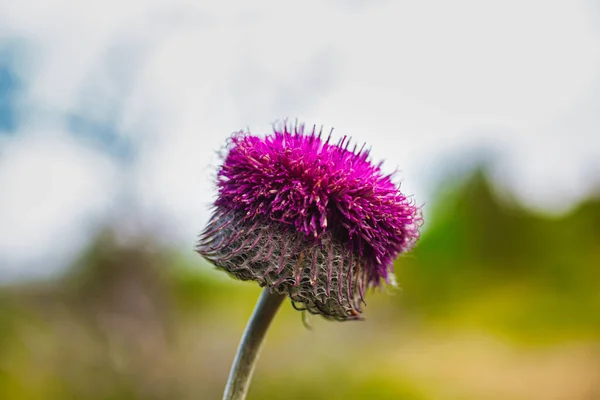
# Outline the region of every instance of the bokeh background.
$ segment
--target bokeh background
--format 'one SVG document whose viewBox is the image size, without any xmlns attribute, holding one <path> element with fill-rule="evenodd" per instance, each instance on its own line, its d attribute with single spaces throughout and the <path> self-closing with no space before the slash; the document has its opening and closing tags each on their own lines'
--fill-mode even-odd
<svg viewBox="0 0 600 400">
<path fill-rule="evenodd" d="M 334 129 L 334 137 L 346 135 L 372 146 L 372 159 L 386 161 L 384 165 L 423 208 L 425 223 L 418 247 L 395 262 L 399 287 L 368 293 L 365 322 L 332 323 L 312 316 L 309 330 L 287 302 L 271 328 L 248 399 L 549 400 L 600 400 L 600 3 L 594 0 L 536 1 L 375 1 L 345 0 L 274 1 L 124 0 L 0 0 L 0 399 L 219 399 L 242 331 L 260 291 L 256 284 L 236 282 L 208 265 L 192 251 L 196 236 L 208 219 L 219 152 L 231 132 L 248 128 L 259 135 L 268 133 L 273 122 L 287 118 Z"/>
</svg>

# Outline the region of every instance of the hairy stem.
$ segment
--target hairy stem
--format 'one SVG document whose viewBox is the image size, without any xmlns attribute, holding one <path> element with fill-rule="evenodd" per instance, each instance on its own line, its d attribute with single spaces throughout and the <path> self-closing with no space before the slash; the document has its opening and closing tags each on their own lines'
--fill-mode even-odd
<svg viewBox="0 0 600 400">
<path fill-rule="evenodd" d="M 252 376 L 264 338 L 269 327 L 283 300 L 286 295 L 274 294 L 270 293 L 269 289 L 265 288 L 262 293 L 249 320 L 240 342 L 229 376 L 222 400 L 244 400 L 246 396 Z"/>
</svg>

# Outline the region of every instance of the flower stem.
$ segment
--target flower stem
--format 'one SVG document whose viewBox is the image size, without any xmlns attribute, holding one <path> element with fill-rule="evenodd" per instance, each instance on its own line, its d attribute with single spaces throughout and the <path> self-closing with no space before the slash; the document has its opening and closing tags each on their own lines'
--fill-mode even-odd
<svg viewBox="0 0 600 400">
<path fill-rule="evenodd" d="M 230 372 L 223 396 L 223 400 L 243 400 L 245 399 L 252 376 L 265 335 L 271 323 L 285 296 L 286 295 L 274 294 L 270 293 L 269 289 L 265 288 L 262 293 L 249 320 L 242 337 L 232 366 Z"/>
</svg>

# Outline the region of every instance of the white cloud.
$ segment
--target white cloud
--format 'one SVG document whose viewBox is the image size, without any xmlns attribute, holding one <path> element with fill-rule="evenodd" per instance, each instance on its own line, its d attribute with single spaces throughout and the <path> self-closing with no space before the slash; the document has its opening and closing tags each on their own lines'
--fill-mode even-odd
<svg viewBox="0 0 600 400">
<path fill-rule="evenodd" d="M 94 216 L 107 210 L 114 200 L 116 172 L 105 158 L 95 152 L 81 148 L 58 131 L 24 134 L 5 144 L 0 153 L 0 256 L 1 268 L 4 276 L 17 276 L 31 272 L 44 275 L 57 268 L 56 261 L 62 260 L 80 249 L 89 236 L 89 229 L 94 226 Z M 20 271 L 23 265 L 31 265 L 37 271 Z"/>
<path fill-rule="evenodd" d="M 257 133 L 267 132 L 275 119 L 288 117 L 336 128 L 336 134 L 349 134 L 357 141 L 372 144 L 374 159 L 386 158 L 388 171 L 400 167 L 403 187 L 424 202 L 429 185 L 449 153 L 487 145 L 506 154 L 498 178 L 516 188 L 522 199 L 546 207 L 566 207 L 589 189 L 590 166 L 600 153 L 600 121 L 596 116 L 600 75 L 600 40 L 583 1 L 524 1 L 480 2 L 475 0 L 406 2 L 382 1 L 360 8 L 338 1 L 279 2 L 275 1 L 201 3 L 181 0 L 124 1 L 14 1 L 0 4 L 0 34 L 24 37 L 31 47 L 33 65 L 25 98 L 26 104 L 59 113 L 78 112 L 92 118 L 111 118 L 119 134 L 136 139 L 140 149 L 133 171 L 135 182 L 131 187 L 144 212 L 171 221 L 178 240 L 187 244 L 208 216 L 206 205 L 212 200 L 211 169 L 215 153 L 232 131 L 250 126 Z M 104 205 L 89 206 L 90 199 L 73 195 L 86 176 L 110 176 L 116 167 L 90 151 L 79 148 L 61 134 L 46 133 L 49 121 L 24 118 L 20 126 L 36 134 L 6 148 L 18 155 L 3 160 L 2 182 L 10 182 L 12 208 L 25 189 L 13 186 L 22 162 L 35 169 L 37 158 L 27 158 L 27 146 L 40 153 L 39 139 L 49 146 L 60 137 L 52 159 L 68 149 L 67 161 L 83 172 L 64 179 L 66 194 L 35 217 L 59 231 Z M 13 224 L 25 226 L 10 238 L 14 250 L 27 240 L 34 224 L 19 214 L 9 215 Z M 39 236 L 39 254 L 53 250 L 53 243 Z M 83 210 L 76 219 L 68 219 L 70 208 Z"/>
</svg>

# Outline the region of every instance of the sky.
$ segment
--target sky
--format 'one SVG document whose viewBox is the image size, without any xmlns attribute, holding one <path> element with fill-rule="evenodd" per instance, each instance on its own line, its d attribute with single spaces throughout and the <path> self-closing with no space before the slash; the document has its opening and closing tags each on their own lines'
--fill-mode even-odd
<svg viewBox="0 0 600 400">
<path fill-rule="evenodd" d="M 447 1 L 338 0 L 276 1 L 103 0 L 0 0 L 0 280 L 49 276 L 74 259 L 106 218 L 124 222 L 132 213 L 153 224 L 167 243 L 189 249 L 208 218 L 218 151 L 232 132 L 247 128 L 257 134 L 269 133 L 274 122 L 287 118 L 334 129 L 334 136 L 350 135 L 355 143 L 369 143 L 373 160 L 385 159 L 384 170 L 397 170 L 403 189 L 426 207 L 451 168 L 461 168 L 482 157 L 494 159 L 492 176 L 527 206 L 546 212 L 563 212 L 600 187 L 600 4 L 591 0 Z"/>
</svg>

